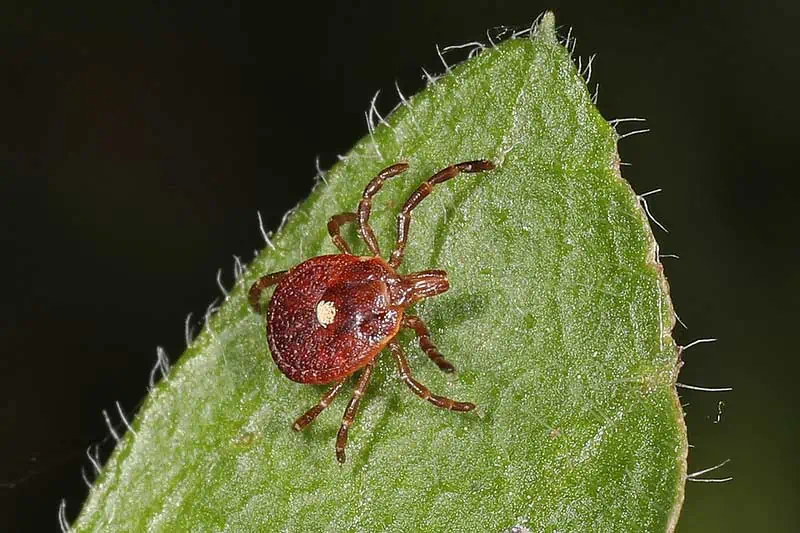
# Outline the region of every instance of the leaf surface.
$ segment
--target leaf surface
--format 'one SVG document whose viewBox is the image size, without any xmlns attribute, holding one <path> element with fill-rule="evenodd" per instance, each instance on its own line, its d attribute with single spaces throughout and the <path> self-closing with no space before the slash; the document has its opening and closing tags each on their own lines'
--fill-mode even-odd
<svg viewBox="0 0 800 533">
<path fill-rule="evenodd" d="M 673 529 L 683 498 L 687 444 L 683 419 L 674 384 L 679 366 L 678 351 L 671 337 L 674 316 L 652 233 L 631 187 L 619 175 L 615 131 L 599 114 L 566 49 L 556 40 L 553 15 L 547 14 L 532 35 L 504 42 L 457 66 L 395 111 L 333 168 L 276 234 L 272 243 L 248 267 L 220 309 L 169 374 L 154 389 L 99 477 L 74 527 L 81 531 L 502 531 L 521 524 L 534 531 L 656 531 Z M 290 431 L 292 420 L 316 402 L 327 387 L 295 384 L 280 374 L 267 351 L 264 319 L 248 309 L 245 291 L 260 275 L 288 268 L 312 256 L 336 252 L 325 231 L 328 216 L 355 208 L 365 184 L 382 168 L 401 159 L 409 162 L 410 170 L 388 182 L 374 200 L 372 222 L 385 255 L 395 239 L 394 216 L 410 192 L 433 172 L 452 163 L 481 158 L 496 161 L 496 171 L 462 175 L 436 188 L 414 213 L 403 273 L 440 267 L 449 273 L 451 290 L 417 305 L 414 312 L 426 320 L 437 346 L 460 371 L 452 377 L 442 373 L 426 358 L 407 331 L 400 336 L 416 377 L 434 392 L 480 405 L 476 413 L 440 411 L 411 394 L 399 378 L 388 353 L 381 356 L 350 437 L 347 464 L 336 463 L 332 446 L 353 382 L 303 434 Z M 343 233 L 359 253 L 366 253 L 352 226 Z"/>
</svg>

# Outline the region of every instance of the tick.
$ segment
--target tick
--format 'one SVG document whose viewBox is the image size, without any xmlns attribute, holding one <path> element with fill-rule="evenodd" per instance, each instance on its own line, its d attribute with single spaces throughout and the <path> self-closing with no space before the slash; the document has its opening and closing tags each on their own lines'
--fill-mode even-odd
<svg viewBox="0 0 800 533">
<path fill-rule="evenodd" d="M 409 165 L 403 162 L 387 167 L 369 182 L 355 211 L 333 215 L 328 222 L 328 234 L 341 253 L 311 258 L 290 269 L 262 276 L 249 290 L 249 303 L 256 312 L 262 312 L 261 295 L 266 288 L 277 284 L 266 311 L 267 340 L 272 356 L 280 371 L 293 382 L 331 385 L 320 401 L 297 419 L 292 426 L 296 432 L 305 428 L 333 401 L 351 375 L 360 370 L 360 377 L 343 417 L 335 445 L 337 461 L 344 463 L 348 432 L 370 380 L 377 356 L 387 345 L 395 360 L 402 380 L 414 394 L 442 409 L 464 412 L 473 410 L 476 405 L 434 394 L 425 386 L 414 379 L 403 351 L 396 338 L 402 327 L 415 331 L 421 349 L 443 372 L 453 372 L 456 368 L 441 355 L 431 340 L 429 331 L 421 318 L 405 313 L 409 307 L 420 300 L 443 293 L 450 287 L 444 270 L 427 270 L 404 275 L 398 273 L 407 244 L 412 212 L 436 185 L 453 178 L 462 172 L 472 173 L 494 169 L 494 164 L 486 159 L 452 165 L 440 171 L 421 184 L 407 199 L 398 215 L 396 244 L 387 262 L 383 259 L 374 233 L 369 224 L 372 200 L 387 180 L 405 171 Z M 358 233 L 372 255 L 356 257 L 340 234 L 340 227 L 347 223 L 357 223 Z"/>
</svg>

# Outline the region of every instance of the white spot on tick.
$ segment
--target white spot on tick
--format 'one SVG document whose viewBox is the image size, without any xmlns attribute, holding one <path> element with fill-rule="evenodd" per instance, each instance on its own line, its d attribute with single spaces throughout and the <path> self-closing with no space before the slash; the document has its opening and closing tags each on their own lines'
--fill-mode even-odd
<svg viewBox="0 0 800 533">
<path fill-rule="evenodd" d="M 321 300 L 316 307 L 316 316 L 319 323 L 324 327 L 326 327 L 332 323 L 336 315 L 337 310 L 333 302 Z"/>
</svg>

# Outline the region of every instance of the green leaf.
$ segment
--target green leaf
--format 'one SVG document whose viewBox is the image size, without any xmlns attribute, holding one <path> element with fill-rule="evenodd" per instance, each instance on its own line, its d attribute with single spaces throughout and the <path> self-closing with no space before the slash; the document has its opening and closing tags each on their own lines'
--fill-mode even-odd
<svg viewBox="0 0 800 533">
<path fill-rule="evenodd" d="M 332 169 L 277 233 L 272 244 L 248 267 L 223 305 L 166 378 L 155 387 L 94 486 L 74 528 L 80 531 L 502 531 L 521 524 L 534 531 L 656 531 L 673 529 L 683 498 L 687 446 L 682 414 L 674 385 L 680 361 L 671 334 L 674 316 L 652 233 L 634 192 L 619 174 L 615 131 L 598 113 L 566 49 L 556 40 L 553 15 L 547 14 L 531 35 L 506 41 L 459 65 L 396 110 Z M 382 355 L 351 433 L 346 465 L 335 462 L 333 444 L 351 386 L 302 434 L 289 430 L 293 419 L 317 401 L 326 388 L 295 384 L 280 374 L 267 351 L 264 319 L 248 309 L 245 294 L 251 283 L 265 273 L 286 269 L 312 256 L 336 251 L 325 232 L 328 216 L 354 209 L 366 182 L 382 168 L 401 159 L 410 162 L 409 171 L 387 183 L 374 202 L 373 225 L 384 251 L 392 249 L 395 215 L 410 191 L 437 170 L 457 161 L 492 158 L 496 171 L 462 175 L 440 186 L 415 210 L 403 273 L 432 268 L 448 270 L 452 290 L 418 304 L 415 312 L 425 319 L 439 348 L 460 370 L 454 377 L 443 374 L 423 355 L 409 333 L 400 335 L 416 377 L 433 391 L 480 405 L 476 413 L 440 411 L 410 393 L 399 379 L 390 356 Z M 351 227 L 344 237 L 365 254 Z"/>
</svg>

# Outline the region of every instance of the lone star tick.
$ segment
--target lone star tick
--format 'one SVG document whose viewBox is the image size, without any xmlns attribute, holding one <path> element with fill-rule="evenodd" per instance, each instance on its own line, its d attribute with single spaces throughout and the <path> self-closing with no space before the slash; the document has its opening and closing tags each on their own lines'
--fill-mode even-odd
<svg viewBox="0 0 800 533">
<path fill-rule="evenodd" d="M 282 373 L 293 381 L 306 384 L 332 384 L 320 401 L 294 422 L 293 429 L 299 431 L 308 425 L 330 404 L 352 374 L 361 369 L 357 386 L 345 411 L 336 441 L 336 458 L 344 464 L 348 430 L 356 415 L 360 400 L 368 385 L 378 354 L 388 346 L 397 364 L 401 378 L 414 394 L 440 408 L 465 412 L 475 408 L 475 404 L 457 401 L 431 393 L 428 388 L 413 378 L 407 361 L 396 336 L 401 328 L 411 328 L 418 338 L 420 347 L 443 372 L 453 372 L 456 368 L 438 352 L 423 321 L 418 317 L 404 313 L 407 308 L 422 299 L 444 293 L 449 287 L 446 271 L 429 270 L 403 275 L 396 272 L 403 259 L 408 237 L 412 211 L 432 190 L 434 186 L 455 177 L 462 172 L 472 173 L 494 169 L 494 164 L 486 159 L 452 165 L 440 171 L 421 184 L 407 199 L 397 218 L 397 241 L 388 261 L 381 258 L 378 243 L 369 223 L 372 199 L 388 179 L 405 171 L 408 163 L 397 163 L 381 171 L 365 188 L 356 213 L 348 212 L 332 216 L 327 224 L 330 238 L 342 253 L 311 258 L 290 269 L 262 276 L 249 290 L 249 301 L 255 312 L 261 312 L 261 294 L 267 287 L 277 284 L 268 306 L 266 322 L 268 342 L 273 359 Z M 346 223 L 355 223 L 372 256 L 355 256 L 340 234 L 340 226 Z"/>
</svg>

